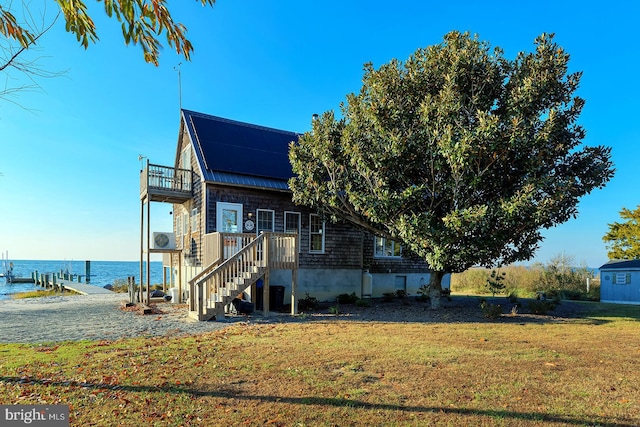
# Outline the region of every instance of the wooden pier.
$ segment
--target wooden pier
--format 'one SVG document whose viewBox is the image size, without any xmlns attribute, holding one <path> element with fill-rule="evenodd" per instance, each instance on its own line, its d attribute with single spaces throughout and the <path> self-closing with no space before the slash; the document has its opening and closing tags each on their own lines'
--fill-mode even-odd
<svg viewBox="0 0 640 427">
<path fill-rule="evenodd" d="M 82 275 L 73 275 L 61 273 L 45 273 L 33 272 L 31 282 L 46 289 L 51 289 L 62 292 L 66 290 L 73 291 L 79 294 L 85 295 L 104 294 L 112 294 L 113 292 L 98 286 L 91 285 L 87 283 L 81 283 L 82 278 L 86 276 Z M 78 281 L 72 281 L 75 277 Z"/>
</svg>

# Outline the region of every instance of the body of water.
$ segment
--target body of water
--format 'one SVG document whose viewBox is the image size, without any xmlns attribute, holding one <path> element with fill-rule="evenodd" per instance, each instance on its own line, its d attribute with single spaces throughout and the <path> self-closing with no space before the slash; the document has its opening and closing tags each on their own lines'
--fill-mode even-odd
<svg viewBox="0 0 640 427">
<path fill-rule="evenodd" d="M 128 276 L 134 276 L 137 284 L 139 283 L 140 267 L 139 261 L 90 261 L 90 284 L 96 286 L 103 287 L 108 284 L 112 284 L 117 280 L 126 281 Z M 24 260 L 14 260 L 13 265 L 13 273 L 15 277 L 30 277 L 34 271 L 41 273 L 57 273 L 62 270 L 74 274 L 85 275 L 85 261 L 64 261 Z M 22 283 L 8 284 L 4 278 L 0 278 L 0 300 L 9 299 L 13 293 L 31 291 L 42 288 L 30 283 Z M 150 284 L 161 284 L 163 279 L 162 262 L 150 262 Z M 82 283 L 86 282 L 82 277 Z"/>
</svg>

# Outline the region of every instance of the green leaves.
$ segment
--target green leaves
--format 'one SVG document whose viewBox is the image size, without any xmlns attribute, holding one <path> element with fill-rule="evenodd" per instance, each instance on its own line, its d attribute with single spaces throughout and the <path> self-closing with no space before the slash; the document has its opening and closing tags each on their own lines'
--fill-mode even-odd
<svg viewBox="0 0 640 427">
<path fill-rule="evenodd" d="M 174 22 L 166 4 L 167 0 L 95 0 L 104 3 L 105 12 L 109 18 L 114 18 L 120 23 L 125 44 L 138 44 L 142 47 L 144 60 L 158 66 L 161 45 L 159 38 L 164 33 L 168 45 L 188 61 L 193 50 L 192 44 L 186 37 L 187 29 L 183 24 Z M 74 34 L 78 42 L 86 49 L 90 43 L 96 43 L 99 39 L 94 22 L 88 12 L 86 4 L 81 0 L 55 0 L 64 16 L 66 31 Z M 0 35 L 18 42 L 25 48 L 35 43 L 36 36 L 22 25 L 9 10 L 0 6 Z M 215 5 L 215 0 L 197 0 L 204 6 L 211 6 Z"/>
<path fill-rule="evenodd" d="M 585 131 L 576 122 L 585 101 L 574 96 L 581 73 L 567 74 L 569 55 L 553 41 L 553 35 L 543 35 L 536 39 L 534 52 L 518 54 L 514 60 L 504 59 L 502 50 L 466 33 L 453 32 L 446 35 L 441 44 L 418 50 L 404 62 L 394 60 L 378 69 L 365 63 L 362 89 L 356 94 L 348 94 L 346 103 L 341 106 L 343 119 L 337 122 L 333 113 L 325 113 L 291 150 L 291 161 L 296 176 L 290 183 L 296 202 L 314 207 L 329 217 L 347 220 L 379 235 L 392 237 L 426 259 L 434 269 L 456 272 L 474 265 L 489 265 L 529 259 L 541 238 L 540 229 L 554 226 L 576 216 L 579 198 L 606 184 L 613 174 L 609 147 L 580 147 Z"/>
<path fill-rule="evenodd" d="M 607 245 L 608 255 L 609 259 L 640 259 L 640 205 L 638 205 L 634 211 L 624 208 L 620 212 L 620 216 L 624 221 L 620 223 L 616 222 L 609 224 L 609 231 L 603 236 L 603 240 Z"/>
</svg>

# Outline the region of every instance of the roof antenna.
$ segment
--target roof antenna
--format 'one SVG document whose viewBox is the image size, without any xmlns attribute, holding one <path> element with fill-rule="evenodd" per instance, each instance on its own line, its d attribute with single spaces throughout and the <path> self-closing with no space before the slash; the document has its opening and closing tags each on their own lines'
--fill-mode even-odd
<svg viewBox="0 0 640 427">
<path fill-rule="evenodd" d="M 181 70 L 180 65 L 181 67 L 181 62 L 176 66 L 175 65 L 174 70 L 176 70 L 178 74 L 178 81 L 179 101 L 179 107 L 180 111 L 182 110 L 182 106 L 181 83 Z"/>
</svg>

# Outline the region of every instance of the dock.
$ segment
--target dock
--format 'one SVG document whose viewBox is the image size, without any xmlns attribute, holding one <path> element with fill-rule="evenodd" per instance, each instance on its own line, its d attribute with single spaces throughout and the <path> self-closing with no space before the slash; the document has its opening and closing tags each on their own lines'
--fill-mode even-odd
<svg viewBox="0 0 640 427">
<path fill-rule="evenodd" d="M 62 272 L 58 273 L 45 273 L 43 274 L 36 271 L 32 273 L 33 283 L 46 289 L 51 289 L 62 292 L 66 290 L 70 290 L 82 295 L 109 294 L 115 293 L 107 289 L 87 283 L 82 283 L 81 281 L 83 277 L 88 277 L 85 275 L 78 275 L 66 274 Z"/>
<path fill-rule="evenodd" d="M 63 280 L 58 280 L 57 285 L 61 287 L 65 290 L 73 291 L 82 295 L 108 294 L 113 294 L 114 292 L 107 289 L 101 287 L 88 284 L 81 283 Z"/>
</svg>

